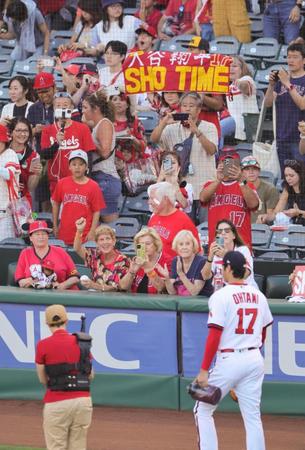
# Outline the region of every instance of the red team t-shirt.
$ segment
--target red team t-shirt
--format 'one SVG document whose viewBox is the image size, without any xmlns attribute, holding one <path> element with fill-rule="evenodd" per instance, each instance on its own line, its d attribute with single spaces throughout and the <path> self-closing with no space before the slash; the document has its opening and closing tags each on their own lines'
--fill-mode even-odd
<svg viewBox="0 0 305 450">
<path fill-rule="evenodd" d="M 95 150 L 95 145 L 93 141 L 89 127 L 85 124 L 72 121 L 72 125 L 65 129 L 64 133 L 65 137 L 60 147 L 51 160 L 48 161 L 48 176 L 51 194 L 52 194 L 59 179 L 66 177 L 70 175 L 69 166 L 69 156 L 71 151 L 80 149 L 86 152 Z M 41 141 L 42 155 L 43 158 L 43 150 L 52 146 L 56 141 L 56 136 L 58 132 L 58 125 L 55 123 L 48 126 L 43 129 Z"/>
<path fill-rule="evenodd" d="M 191 231 L 194 236 L 197 240 L 199 244 L 199 249 L 201 246 L 197 228 L 188 216 L 183 211 L 177 210 L 171 214 L 166 216 L 162 216 L 153 214 L 148 222 L 148 226 L 154 228 L 160 236 L 163 244 L 163 252 L 165 259 L 171 261 L 175 255 L 176 257 L 176 252 L 172 248 L 172 243 L 175 236 L 182 230 L 187 230 Z"/>
<path fill-rule="evenodd" d="M 62 205 L 61 217 L 58 238 L 63 240 L 67 245 L 72 245 L 73 243 L 76 230 L 75 221 L 83 216 L 86 220 L 86 226 L 82 236 L 84 241 L 91 227 L 93 215 L 93 213 L 106 207 L 103 195 L 97 183 L 90 179 L 84 184 L 76 183 L 71 176 L 59 180 L 55 188 L 52 198 L 55 202 Z"/>
<path fill-rule="evenodd" d="M 71 257 L 65 252 L 63 248 L 58 247 L 54 246 L 49 246 L 49 250 L 43 259 L 40 259 L 36 253 L 34 247 L 28 247 L 22 250 L 19 257 L 15 273 L 15 281 L 17 282 L 22 279 L 27 278 L 32 276 L 31 266 L 41 265 L 42 261 L 47 260 L 54 262 L 54 271 L 57 276 L 57 281 L 60 283 L 65 281 L 70 277 L 78 275 L 75 265 Z M 75 285 L 69 289 L 78 290 L 78 287 Z"/>
<path fill-rule="evenodd" d="M 70 334 L 65 329 L 59 329 L 54 332 L 54 334 L 38 342 L 36 350 L 36 354 L 35 361 L 37 364 L 46 365 L 64 363 L 72 364 L 78 362 L 80 357 L 80 349 L 76 341 L 76 337 Z M 82 397 L 90 397 L 90 391 L 52 391 L 48 388 L 44 397 L 44 403 L 48 403 L 65 400 Z"/>
<path fill-rule="evenodd" d="M 25 196 L 29 201 L 32 206 L 32 199 L 30 191 L 28 189 L 28 181 L 30 176 L 34 174 L 30 172 L 31 163 L 33 159 L 38 157 L 39 156 L 37 152 L 33 150 L 31 153 L 22 164 L 20 164 L 21 173 L 20 176 L 20 180 L 19 180 L 22 185 L 22 196 Z"/>
<path fill-rule="evenodd" d="M 238 181 L 234 181 L 230 182 L 223 182 L 218 186 L 216 191 L 210 200 L 207 204 L 202 203 L 202 206 L 208 207 L 209 239 L 209 246 L 215 239 L 215 231 L 217 222 L 223 219 L 227 219 L 233 222 L 246 245 L 251 249 L 252 245 L 251 228 L 251 210 L 247 207 Z M 256 192 L 254 185 L 252 183 L 248 183 L 248 185 L 252 190 Z M 203 188 L 207 188 L 213 181 L 208 181 L 203 186 Z"/>
</svg>

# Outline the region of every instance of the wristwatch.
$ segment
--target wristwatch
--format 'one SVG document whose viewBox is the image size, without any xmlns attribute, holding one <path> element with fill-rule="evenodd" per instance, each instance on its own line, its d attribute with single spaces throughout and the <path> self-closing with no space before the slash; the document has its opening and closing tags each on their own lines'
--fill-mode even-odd
<svg viewBox="0 0 305 450">
<path fill-rule="evenodd" d="M 242 187 L 247 185 L 247 180 L 243 180 L 239 182 L 239 185 Z"/>
</svg>

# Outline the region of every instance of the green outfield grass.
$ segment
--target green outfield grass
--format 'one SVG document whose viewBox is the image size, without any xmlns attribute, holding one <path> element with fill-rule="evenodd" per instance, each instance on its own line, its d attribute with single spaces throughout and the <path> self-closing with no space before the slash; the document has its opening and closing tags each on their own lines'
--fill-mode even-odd
<svg viewBox="0 0 305 450">
<path fill-rule="evenodd" d="M 41 448 L 26 447 L 14 446 L 4 445 L 0 445 L 0 450 L 46 450 Z"/>
</svg>

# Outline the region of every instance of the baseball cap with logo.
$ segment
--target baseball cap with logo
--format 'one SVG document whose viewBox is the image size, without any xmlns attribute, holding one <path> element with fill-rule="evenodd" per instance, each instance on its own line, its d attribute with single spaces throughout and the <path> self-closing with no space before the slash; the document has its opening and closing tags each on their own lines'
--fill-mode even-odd
<svg viewBox="0 0 305 450">
<path fill-rule="evenodd" d="M 64 68 L 67 73 L 68 71 L 68 73 L 73 75 L 76 76 L 79 74 L 80 69 L 80 65 L 76 64 L 71 64 L 69 65 Z"/>
<path fill-rule="evenodd" d="M 139 33 L 145 32 L 151 36 L 155 38 L 159 37 L 158 36 L 156 31 L 155 28 L 145 23 L 142 23 L 139 28 L 135 30 L 136 35 L 137 34 L 141 34 Z"/>
<path fill-rule="evenodd" d="M 69 159 L 69 163 L 72 159 L 76 158 L 79 158 L 85 161 L 88 166 L 88 157 L 86 152 L 82 150 L 78 149 L 80 150 L 74 150 L 70 152 Z"/>
<path fill-rule="evenodd" d="M 199 36 L 193 36 L 191 40 L 187 43 L 180 45 L 184 48 L 198 48 L 199 50 L 203 50 L 207 53 L 209 53 L 210 49 L 209 48 L 209 43 L 207 40 L 203 39 Z"/>
<path fill-rule="evenodd" d="M 7 128 L 3 125 L 0 125 L 0 142 L 9 142 L 10 138 L 9 140 L 8 132 Z"/>
<path fill-rule="evenodd" d="M 240 156 L 239 155 L 234 147 L 224 147 L 221 151 L 219 159 L 219 161 L 223 161 L 229 158 L 233 159 L 237 159 L 240 160 Z"/>
<path fill-rule="evenodd" d="M 49 260 L 44 260 L 43 262 L 42 260 L 41 267 L 43 268 L 50 269 L 48 270 L 53 270 L 55 269 L 55 265 L 53 261 Z"/>
<path fill-rule="evenodd" d="M 47 222 L 42 220 L 38 220 L 31 223 L 30 222 L 29 229 L 29 233 L 30 235 L 35 232 L 38 231 L 45 231 L 49 233 L 53 230 L 52 229 L 48 227 Z"/>
<path fill-rule="evenodd" d="M 223 265 L 225 266 L 230 265 L 231 269 L 239 271 L 243 268 L 248 268 L 247 262 L 245 257 L 241 252 L 237 251 L 229 251 L 224 255 L 223 260 Z"/>
<path fill-rule="evenodd" d="M 90 75 L 94 75 L 98 74 L 98 70 L 96 65 L 91 63 L 87 63 L 89 64 L 82 64 L 79 69 L 78 75 L 86 75 L 84 74 Z"/>
<path fill-rule="evenodd" d="M 256 158 L 250 155 L 245 157 L 244 157 L 241 162 L 241 165 L 242 169 L 248 167 L 255 167 L 259 169 L 260 169 L 260 165 Z"/>
<path fill-rule="evenodd" d="M 51 87 L 55 86 L 55 81 L 54 76 L 50 73 L 45 72 L 41 72 L 35 76 L 33 88 L 36 89 L 47 89 Z"/>
<path fill-rule="evenodd" d="M 59 325 L 67 322 L 68 320 L 67 313 L 65 307 L 62 305 L 55 304 L 46 308 L 45 315 L 47 325 Z"/>
</svg>

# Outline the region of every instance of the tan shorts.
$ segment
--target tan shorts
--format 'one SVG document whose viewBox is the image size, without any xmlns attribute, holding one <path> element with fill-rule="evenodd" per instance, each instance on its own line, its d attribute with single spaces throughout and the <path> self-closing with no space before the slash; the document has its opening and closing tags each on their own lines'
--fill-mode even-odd
<svg viewBox="0 0 305 450">
<path fill-rule="evenodd" d="M 43 426 L 47 450 L 86 450 L 87 432 L 92 420 L 92 402 L 91 397 L 81 397 L 79 398 L 59 401 L 45 404 L 43 412 Z"/>
</svg>

